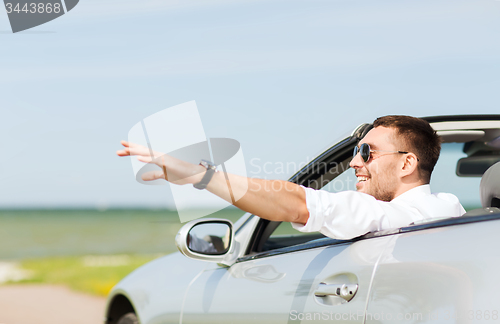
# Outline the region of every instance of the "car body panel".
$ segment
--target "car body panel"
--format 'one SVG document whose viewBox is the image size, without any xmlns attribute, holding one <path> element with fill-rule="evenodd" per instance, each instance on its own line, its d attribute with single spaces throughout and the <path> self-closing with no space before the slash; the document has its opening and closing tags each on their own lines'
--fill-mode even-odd
<svg viewBox="0 0 500 324">
<path fill-rule="evenodd" d="M 304 318 L 331 319 L 341 318 L 347 323 L 362 323 L 374 267 L 380 255 L 389 241 L 390 237 L 380 237 L 351 243 L 344 243 L 239 262 L 228 268 L 221 268 L 203 272 L 189 289 L 185 304 L 182 323 L 188 324 L 203 323 L 286 323 Z M 356 283 L 360 287 L 351 302 L 343 304 L 326 305 L 321 303 L 321 297 L 314 296 L 314 292 L 318 287 L 321 281 L 330 284 Z"/>
<path fill-rule="evenodd" d="M 140 320 L 143 323 L 157 324 L 162 323 L 179 323 L 181 309 L 184 296 L 191 281 L 208 266 L 212 265 L 206 262 L 188 259 L 178 252 L 167 256 L 159 258 L 137 269 L 115 286 L 108 300 L 108 310 L 114 296 L 119 295 L 123 295 L 128 298 Z"/>
<path fill-rule="evenodd" d="M 500 219 L 490 221 L 426 229 L 392 236 L 391 241 L 384 252 L 377 267 L 367 311 L 367 323 L 388 323 L 396 321 L 403 323 L 470 323 L 486 319 L 485 314 L 489 313 L 491 321 L 493 311 L 500 312 L 500 297 L 498 290 L 500 279 L 498 272 L 500 265 L 500 253 L 498 253 L 498 230 L 500 226 Z M 387 318 L 388 313 L 393 315 L 392 319 Z"/>
</svg>

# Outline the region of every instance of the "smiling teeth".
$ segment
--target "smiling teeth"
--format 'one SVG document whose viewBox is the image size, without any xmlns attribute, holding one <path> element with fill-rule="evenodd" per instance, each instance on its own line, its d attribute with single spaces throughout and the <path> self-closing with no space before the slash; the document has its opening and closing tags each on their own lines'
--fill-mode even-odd
<svg viewBox="0 0 500 324">
<path fill-rule="evenodd" d="M 357 177 L 358 181 L 358 182 L 365 181 L 369 180 L 368 179 L 368 177 L 363 176 L 359 176 Z"/>
</svg>

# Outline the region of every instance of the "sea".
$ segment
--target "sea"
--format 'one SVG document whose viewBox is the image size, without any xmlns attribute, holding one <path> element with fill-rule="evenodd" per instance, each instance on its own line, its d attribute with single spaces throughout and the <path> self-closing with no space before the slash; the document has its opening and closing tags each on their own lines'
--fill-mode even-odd
<svg viewBox="0 0 500 324">
<path fill-rule="evenodd" d="M 30 258 L 38 258 L 64 256 L 127 254 L 167 254 L 177 251 L 174 241 L 175 235 L 184 224 L 180 222 L 177 212 L 169 210 L 130 209 L 110 209 L 106 210 L 88 209 L 33 209 L 25 210 L 18 209 L 14 210 L 0 210 L 0 260 L 20 260 Z M 245 214 L 237 208 L 228 208 L 209 215 L 209 217 L 229 219 L 234 222 Z"/>
</svg>

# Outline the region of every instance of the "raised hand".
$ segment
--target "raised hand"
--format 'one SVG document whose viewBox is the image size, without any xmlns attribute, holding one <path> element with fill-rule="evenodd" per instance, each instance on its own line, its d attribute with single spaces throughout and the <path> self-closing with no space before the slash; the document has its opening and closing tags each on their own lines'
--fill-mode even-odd
<svg viewBox="0 0 500 324">
<path fill-rule="evenodd" d="M 148 181 L 160 179 L 164 179 L 172 183 L 180 185 L 198 183 L 201 179 L 206 169 L 202 166 L 183 161 L 163 153 L 151 150 L 145 146 L 125 141 L 121 141 L 121 143 L 125 148 L 116 152 L 118 156 L 136 156 L 139 161 L 146 163 L 153 163 L 159 166 L 162 170 L 148 172 L 142 175 L 143 180 Z"/>
</svg>

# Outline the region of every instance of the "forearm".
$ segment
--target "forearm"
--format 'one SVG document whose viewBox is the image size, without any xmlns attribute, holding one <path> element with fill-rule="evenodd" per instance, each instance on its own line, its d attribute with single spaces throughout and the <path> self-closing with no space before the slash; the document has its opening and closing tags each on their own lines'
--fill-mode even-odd
<svg viewBox="0 0 500 324">
<path fill-rule="evenodd" d="M 217 171 L 207 187 L 209 191 L 231 203 L 242 210 L 249 212 L 263 218 L 274 221 L 280 221 L 295 222 L 305 224 L 309 216 L 306 205 L 305 192 L 303 188 L 296 184 L 287 181 L 277 180 L 268 180 L 244 177 Z"/>
</svg>

